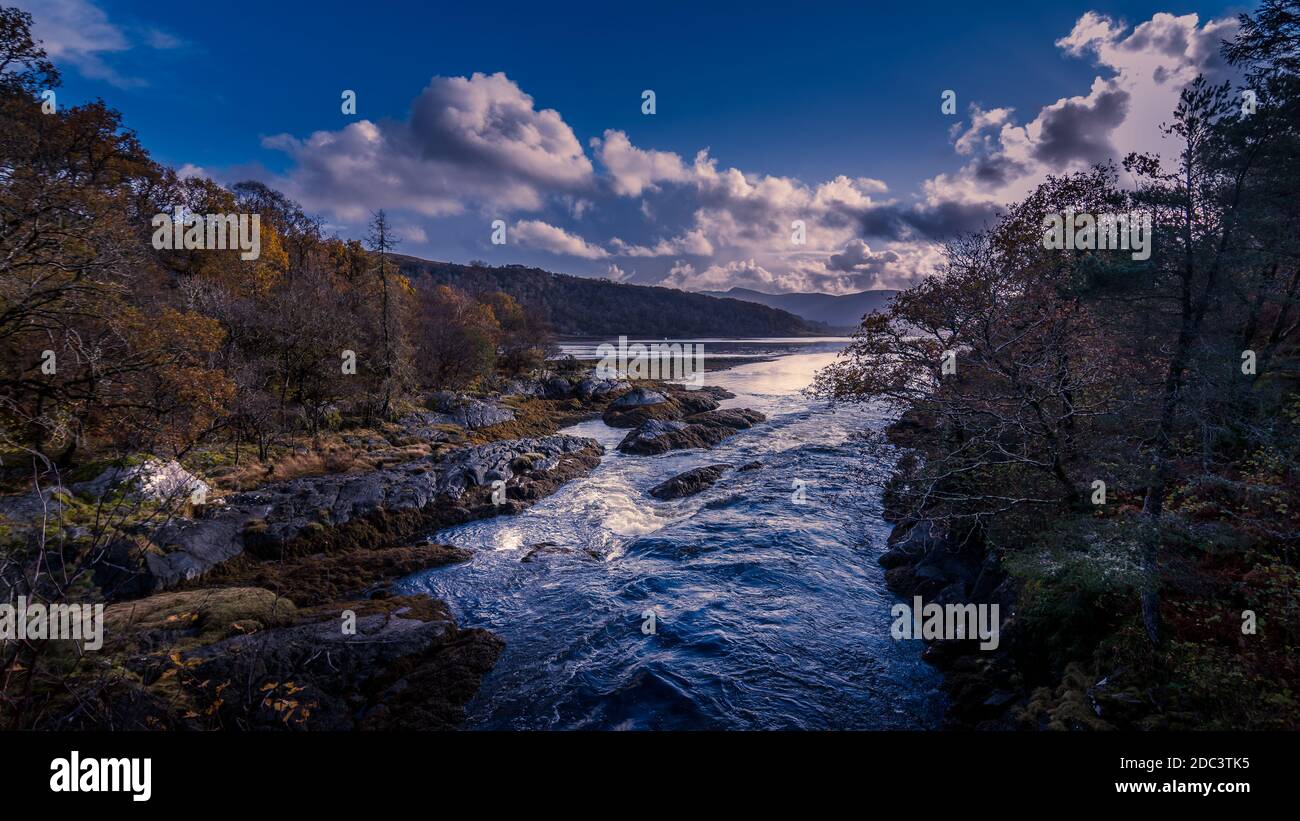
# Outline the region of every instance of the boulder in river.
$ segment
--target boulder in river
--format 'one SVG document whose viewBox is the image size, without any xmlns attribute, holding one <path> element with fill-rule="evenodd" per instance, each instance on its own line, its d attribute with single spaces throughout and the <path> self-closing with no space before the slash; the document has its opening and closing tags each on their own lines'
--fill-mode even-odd
<svg viewBox="0 0 1300 821">
<path fill-rule="evenodd" d="M 731 408 L 715 410 L 699 413 L 686 417 L 685 421 L 692 424 L 715 425 L 730 428 L 734 430 L 747 429 L 758 423 L 766 420 L 765 415 L 755 410 Z"/>
<path fill-rule="evenodd" d="M 712 486 L 731 465 L 724 463 L 697 468 L 675 476 L 657 485 L 649 490 L 649 495 L 662 500 L 672 500 L 696 494 Z"/>
<path fill-rule="evenodd" d="M 610 408 L 623 409 L 663 403 L 668 401 L 664 394 L 642 387 L 637 387 L 625 393 L 610 403 Z"/>
<path fill-rule="evenodd" d="M 766 418 L 762 413 L 748 409 L 729 409 L 710 411 L 690 416 L 681 421 L 650 420 L 642 424 L 623 439 L 617 447 L 622 452 L 639 455 L 654 455 L 672 450 L 692 448 L 712 448 L 741 429 L 748 428 Z"/>
<path fill-rule="evenodd" d="M 718 407 L 720 398 L 731 396 L 720 389 L 687 390 L 677 384 L 666 384 L 659 390 L 637 387 L 617 398 L 607 407 L 602 416 L 603 421 L 611 427 L 634 428 L 650 420 L 678 420 L 690 415 L 712 410 Z"/>
</svg>

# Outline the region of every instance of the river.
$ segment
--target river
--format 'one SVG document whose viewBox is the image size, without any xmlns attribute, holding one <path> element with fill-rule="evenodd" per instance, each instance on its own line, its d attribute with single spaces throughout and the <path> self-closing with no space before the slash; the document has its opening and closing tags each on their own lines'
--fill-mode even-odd
<svg viewBox="0 0 1300 821">
<path fill-rule="evenodd" d="M 879 494 L 862 477 L 888 469 L 870 456 L 855 434 L 887 423 L 879 407 L 831 408 L 800 393 L 816 370 L 833 360 L 842 340 L 761 344 L 771 358 L 708 374 L 706 381 L 737 394 L 722 406 L 760 409 L 769 420 L 706 451 L 674 452 L 656 457 L 627 456 L 613 449 L 627 432 L 591 420 L 562 431 L 602 441 L 607 451 L 599 467 L 519 515 L 482 520 L 430 534 L 431 540 L 475 549 L 471 562 L 410 575 L 399 584 L 400 592 L 422 592 L 447 601 L 462 625 L 486 627 L 507 642 L 499 661 L 467 708 L 469 729 L 898 729 L 937 727 L 943 709 L 937 673 L 920 660 L 921 643 L 890 638 L 892 594 L 876 561 L 890 529 L 881 518 Z M 725 462 L 737 467 L 757 460 L 761 469 L 726 473 L 714 487 L 687 499 L 659 502 L 645 493 L 653 485 L 693 467 Z M 545 542 L 567 549 L 520 561 L 532 545 Z M 803 504 L 794 502 L 796 479 L 803 484 Z"/>
</svg>

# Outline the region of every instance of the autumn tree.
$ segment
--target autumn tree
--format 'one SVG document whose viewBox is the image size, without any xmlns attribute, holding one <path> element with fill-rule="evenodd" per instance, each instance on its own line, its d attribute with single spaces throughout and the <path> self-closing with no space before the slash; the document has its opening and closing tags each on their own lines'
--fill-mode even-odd
<svg viewBox="0 0 1300 821">
<path fill-rule="evenodd" d="M 426 386 L 439 389 L 464 388 L 493 372 L 501 329 L 491 307 L 452 287 L 425 283 L 419 289 L 419 317 L 416 335 L 416 352 L 420 379 Z"/>
</svg>

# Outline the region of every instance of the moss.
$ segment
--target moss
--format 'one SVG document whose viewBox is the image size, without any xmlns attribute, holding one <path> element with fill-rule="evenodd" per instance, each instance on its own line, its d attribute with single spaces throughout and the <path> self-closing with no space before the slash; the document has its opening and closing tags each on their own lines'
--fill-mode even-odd
<svg viewBox="0 0 1300 821">
<path fill-rule="evenodd" d="M 111 605 L 105 610 L 105 627 L 108 632 L 129 644 L 154 643 L 164 636 L 172 649 L 187 649 L 258 629 L 292 623 L 296 618 L 297 608 L 293 601 L 269 590 L 256 587 L 227 587 L 214 589 L 166 592 L 138 600 Z"/>
</svg>

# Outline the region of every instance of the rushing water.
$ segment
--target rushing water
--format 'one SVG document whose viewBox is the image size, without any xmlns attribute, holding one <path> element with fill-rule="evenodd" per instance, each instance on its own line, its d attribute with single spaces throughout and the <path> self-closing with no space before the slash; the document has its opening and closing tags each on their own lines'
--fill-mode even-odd
<svg viewBox="0 0 1300 821">
<path fill-rule="evenodd" d="M 613 449 L 626 433 L 593 420 L 563 431 L 600 440 L 607 453 L 591 476 L 573 481 L 520 515 L 484 520 L 433 533 L 431 540 L 473 548 L 477 554 L 465 564 L 415 574 L 401 582 L 403 592 L 424 592 L 447 601 L 463 625 L 485 627 L 505 639 L 506 649 L 469 708 L 469 727 L 487 729 L 926 728 L 937 724 L 941 707 L 936 674 L 920 660 L 919 644 L 889 637 L 891 597 L 876 561 L 889 529 L 880 517 L 879 493 L 862 482 L 867 473 L 886 469 L 867 457 L 856 433 L 885 423 L 885 414 L 871 408 L 831 409 L 800 394 L 815 370 L 831 362 L 840 344 L 807 345 L 792 353 L 708 375 L 707 381 L 738 394 L 723 407 L 751 407 L 766 413 L 768 421 L 727 440 L 712 451 L 675 452 L 656 457 L 626 456 Z M 656 483 L 696 466 L 726 462 L 738 467 L 754 460 L 761 469 L 726 473 L 715 487 L 687 499 L 659 502 L 645 492 Z M 544 542 L 571 549 L 520 561 L 532 545 Z M 793 502 L 795 479 L 805 483 L 805 504 Z M 656 612 L 655 633 L 643 633 L 647 609 Z"/>
</svg>

